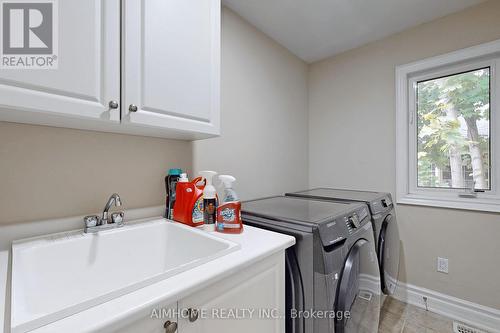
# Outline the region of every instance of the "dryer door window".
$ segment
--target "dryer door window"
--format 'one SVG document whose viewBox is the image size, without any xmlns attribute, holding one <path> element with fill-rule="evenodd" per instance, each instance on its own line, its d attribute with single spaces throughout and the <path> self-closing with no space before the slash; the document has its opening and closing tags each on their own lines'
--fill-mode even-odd
<svg viewBox="0 0 500 333">
<path fill-rule="evenodd" d="M 395 216 L 390 214 L 388 214 L 381 225 L 378 242 L 378 256 L 381 275 L 383 276 L 382 283 L 382 288 L 383 292 L 389 295 L 394 294 L 397 285 L 399 268 L 400 245 L 400 241 L 398 227 Z"/>
<path fill-rule="evenodd" d="M 374 245 L 366 240 L 360 238 L 351 248 L 347 257 L 340 279 L 337 290 L 335 312 L 336 312 L 335 333 L 377 332 L 379 320 L 381 300 L 381 292 L 380 277 L 378 261 L 376 255 Z"/>
</svg>

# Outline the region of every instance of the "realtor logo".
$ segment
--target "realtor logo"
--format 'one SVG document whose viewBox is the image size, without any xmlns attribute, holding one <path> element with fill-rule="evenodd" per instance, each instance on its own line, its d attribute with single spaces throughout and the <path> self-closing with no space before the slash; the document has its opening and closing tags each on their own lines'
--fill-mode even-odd
<svg viewBox="0 0 500 333">
<path fill-rule="evenodd" d="M 34 0 L 28 1 L 0 0 L 1 10 L 0 17 L 2 21 L 1 27 L 2 29 L 1 36 L 2 40 L 1 51 L 1 62 L 0 67 L 4 69 L 8 68 L 15 69 L 56 69 L 58 61 L 57 50 L 58 37 L 57 34 L 57 4 L 56 0 Z"/>
</svg>

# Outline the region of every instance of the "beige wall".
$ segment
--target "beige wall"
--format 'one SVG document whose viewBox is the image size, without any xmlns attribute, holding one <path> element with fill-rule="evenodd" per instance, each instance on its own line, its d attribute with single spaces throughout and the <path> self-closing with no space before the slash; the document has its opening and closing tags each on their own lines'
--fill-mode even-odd
<svg viewBox="0 0 500 333">
<path fill-rule="evenodd" d="M 329 185 L 347 188 L 357 188 L 395 192 L 395 66 L 500 38 L 500 1 L 491 1 L 467 10 L 409 30 L 382 40 L 311 65 L 309 79 L 310 185 Z M 397 210 L 404 253 L 403 279 L 410 283 L 500 309 L 500 267 L 497 262 L 500 252 L 500 215 L 494 214 L 400 205 Z M 449 274 L 436 273 L 436 256 L 449 257 Z"/>
<path fill-rule="evenodd" d="M 169 167 L 191 168 L 192 160 L 191 144 L 187 142 L 134 136 L 0 122 L 0 224 L 82 215 L 101 211 L 109 195 L 116 191 L 121 195 L 125 209 L 161 205 L 164 201 L 164 188 L 163 179 Z"/>
<path fill-rule="evenodd" d="M 212 169 L 222 173 L 232 173 L 237 179 L 236 189 L 242 198 L 246 199 L 277 194 L 306 187 L 308 175 L 307 148 L 308 137 L 307 128 L 307 65 L 288 51 L 244 21 L 229 9 L 224 8 L 222 23 L 222 135 L 218 138 L 195 142 L 193 147 L 194 155 L 194 170 Z"/>
<path fill-rule="evenodd" d="M 124 208 L 137 208 L 164 204 L 164 178 L 167 168 L 177 166 L 192 171 L 193 161 L 197 170 L 210 169 L 235 175 L 238 179 L 236 188 L 244 199 L 304 188 L 307 184 L 307 65 L 225 8 L 223 12 L 222 95 L 222 134 L 220 138 L 190 143 L 190 142 L 28 125 L 0 122 L 0 224 L 12 223 L 87 214 L 101 211 L 106 200 L 112 192 L 118 192 L 123 198 Z"/>
</svg>

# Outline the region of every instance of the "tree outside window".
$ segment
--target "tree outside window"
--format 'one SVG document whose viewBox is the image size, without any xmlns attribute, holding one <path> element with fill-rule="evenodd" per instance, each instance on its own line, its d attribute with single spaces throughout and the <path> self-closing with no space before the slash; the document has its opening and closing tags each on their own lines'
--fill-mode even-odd
<svg viewBox="0 0 500 333">
<path fill-rule="evenodd" d="M 463 73 L 417 82 L 417 181 L 418 187 L 488 190 L 491 188 L 490 177 L 490 68 L 483 68 Z"/>
</svg>

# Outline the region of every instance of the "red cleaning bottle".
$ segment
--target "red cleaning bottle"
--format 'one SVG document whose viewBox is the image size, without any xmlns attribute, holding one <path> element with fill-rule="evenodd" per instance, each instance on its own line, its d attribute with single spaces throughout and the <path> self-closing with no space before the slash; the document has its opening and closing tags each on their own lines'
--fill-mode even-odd
<svg viewBox="0 0 500 333">
<path fill-rule="evenodd" d="M 217 207 L 217 222 L 216 231 L 224 233 L 237 234 L 243 232 L 243 225 L 241 219 L 241 203 L 238 198 L 235 191 L 232 188 L 232 183 L 236 180 L 233 176 L 227 175 L 220 175 L 219 178 L 224 185 L 225 191 L 225 196 L 223 202 Z"/>
<path fill-rule="evenodd" d="M 178 222 L 194 227 L 202 226 L 204 224 L 203 215 L 203 190 L 205 186 L 202 182 L 203 178 L 201 177 L 197 177 L 190 182 L 185 173 L 181 175 L 176 187 L 176 199 L 173 210 L 173 219 Z"/>
</svg>

